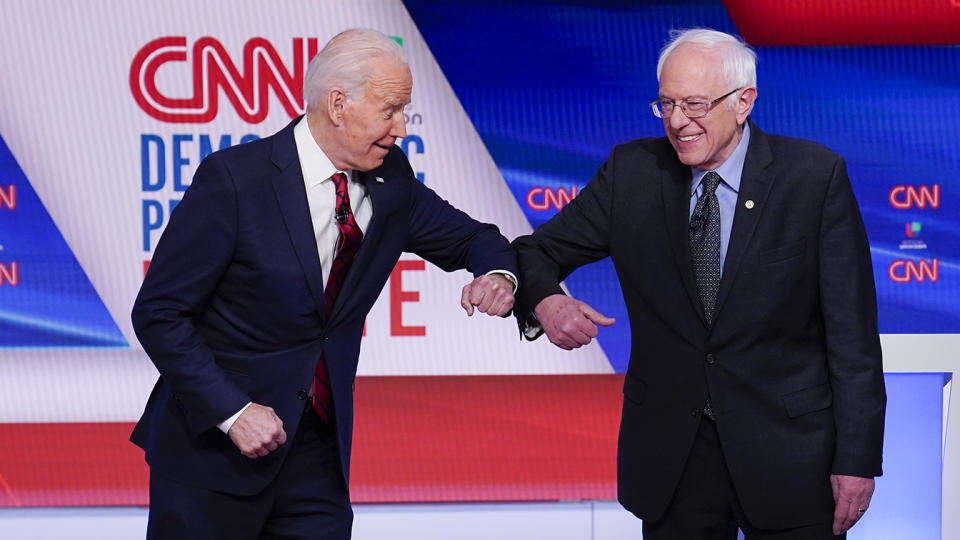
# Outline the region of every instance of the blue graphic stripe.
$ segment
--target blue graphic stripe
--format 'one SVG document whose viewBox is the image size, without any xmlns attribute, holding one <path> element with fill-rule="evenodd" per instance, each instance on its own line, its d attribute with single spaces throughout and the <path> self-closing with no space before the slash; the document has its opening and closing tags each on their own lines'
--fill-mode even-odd
<svg viewBox="0 0 960 540">
<path fill-rule="evenodd" d="M 0 262 L 3 266 L 0 280 L 0 348 L 91 347 L 129 347 L 125 339 L 4 141 L 0 137 L 0 188 L 6 193 L 15 193 L 14 207 L 0 206 Z"/>
<path fill-rule="evenodd" d="M 27 314 L 0 311 L 0 326 L 18 335 L 18 339 L 23 345 L 18 345 L 15 341 L 4 345 L 9 348 L 83 347 L 127 348 L 127 342 L 118 343 L 115 335 L 89 328 L 43 318 L 34 317 Z M 43 346 L 36 343 L 42 342 Z"/>
</svg>

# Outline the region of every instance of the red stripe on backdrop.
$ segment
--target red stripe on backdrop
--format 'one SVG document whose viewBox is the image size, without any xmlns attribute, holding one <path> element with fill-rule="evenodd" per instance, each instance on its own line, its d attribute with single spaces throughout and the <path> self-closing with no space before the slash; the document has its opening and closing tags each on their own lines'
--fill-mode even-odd
<svg viewBox="0 0 960 540">
<path fill-rule="evenodd" d="M 813 46 L 960 45 L 960 0 L 768 0 L 760 2 L 753 0 L 724 0 L 724 4 L 740 34 L 752 46 Z"/>
<path fill-rule="evenodd" d="M 356 386 L 356 418 L 351 492 L 354 502 L 517 501 L 616 498 L 615 472 L 616 438 L 620 416 L 622 375 L 552 375 L 548 376 L 458 376 L 360 377 Z M 132 423 L 34 423 L 28 424 L 0 424 L 0 507 L 45 506 L 146 505 L 148 474 L 141 451 L 127 441 Z"/>
<path fill-rule="evenodd" d="M 33 506 L 86 506 L 145 505 L 147 501 L 147 471 L 140 450 L 127 442 L 133 423 L 30 423 L 26 424 L 0 424 L 0 478 L 7 489 L 0 491 L 0 507 Z"/>
</svg>

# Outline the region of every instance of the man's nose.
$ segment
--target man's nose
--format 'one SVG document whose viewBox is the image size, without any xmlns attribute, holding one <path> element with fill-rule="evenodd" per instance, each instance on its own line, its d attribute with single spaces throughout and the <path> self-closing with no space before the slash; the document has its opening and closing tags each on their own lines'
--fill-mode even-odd
<svg viewBox="0 0 960 540">
<path fill-rule="evenodd" d="M 675 129 L 679 129 L 683 127 L 688 124 L 690 120 L 684 113 L 681 109 L 679 105 L 674 107 L 674 108 L 672 113 L 669 118 L 669 124 L 671 128 Z"/>
<path fill-rule="evenodd" d="M 402 113 L 393 115 L 393 122 L 389 134 L 393 137 L 400 139 L 406 137 L 406 126 L 405 117 Z"/>
</svg>

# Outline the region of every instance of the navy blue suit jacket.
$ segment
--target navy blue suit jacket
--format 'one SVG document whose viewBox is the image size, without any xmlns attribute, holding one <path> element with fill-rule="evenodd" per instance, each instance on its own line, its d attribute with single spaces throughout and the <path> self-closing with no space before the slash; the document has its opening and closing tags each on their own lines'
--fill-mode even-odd
<svg viewBox="0 0 960 540">
<path fill-rule="evenodd" d="M 880 476 L 886 398 L 877 325 L 875 287 L 866 234 L 842 158 L 816 143 L 765 134 L 753 124 L 712 328 L 706 324 L 690 260 L 688 233 L 691 172 L 665 138 L 635 140 L 618 146 L 580 195 L 532 235 L 515 239 L 523 284 L 515 310 L 522 323 L 541 299 L 562 292 L 557 282 L 581 265 L 610 256 L 618 274 L 631 324 L 632 348 L 626 374 L 618 454 L 618 496 L 623 505 L 643 519 L 654 521 L 664 514 L 682 473 L 696 434 L 705 400 L 710 396 L 727 465 L 747 517 L 760 528 L 787 528 L 831 521 L 834 507 L 829 475 Z"/>
<path fill-rule="evenodd" d="M 131 314 L 137 337 L 161 374 L 130 440 L 144 449 L 151 471 L 188 484 L 245 496 L 260 491 L 276 474 L 290 446 L 290 441 L 265 457 L 247 459 L 216 426 L 251 401 L 274 408 L 291 440 L 304 406 L 302 391 L 309 390 L 317 360 L 325 354 L 332 388 L 343 473 L 349 479 L 353 416 L 353 390 L 364 320 L 402 252 L 412 252 L 448 271 L 464 268 L 479 276 L 495 268 L 517 272 L 513 251 L 495 226 L 475 221 L 417 181 L 403 152 L 393 146 L 380 168 L 357 175 L 367 188 L 374 212 L 359 251 L 331 313 L 326 313 L 321 268 L 293 132 L 295 121 L 273 136 L 213 153 L 202 162 L 162 236 Z"/>
</svg>

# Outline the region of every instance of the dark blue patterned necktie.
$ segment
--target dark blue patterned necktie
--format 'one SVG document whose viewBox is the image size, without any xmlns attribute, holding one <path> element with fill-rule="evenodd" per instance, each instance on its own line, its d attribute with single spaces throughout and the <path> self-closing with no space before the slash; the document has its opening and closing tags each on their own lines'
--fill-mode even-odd
<svg viewBox="0 0 960 540">
<path fill-rule="evenodd" d="M 720 279 L 720 215 L 719 202 L 715 192 L 722 179 L 716 172 L 710 171 L 702 178 L 704 189 L 694 208 L 689 227 L 691 256 L 695 278 L 708 325 L 712 326 Z"/>
</svg>

